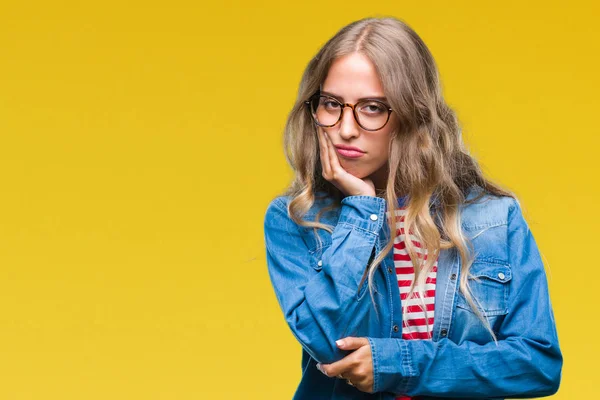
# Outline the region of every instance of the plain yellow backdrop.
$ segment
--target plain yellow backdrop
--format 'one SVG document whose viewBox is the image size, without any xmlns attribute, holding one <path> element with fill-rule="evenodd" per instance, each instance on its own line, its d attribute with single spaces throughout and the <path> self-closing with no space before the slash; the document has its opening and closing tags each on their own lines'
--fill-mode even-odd
<svg viewBox="0 0 600 400">
<path fill-rule="evenodd" d="M 406 21 L 422 36 L 438 62 L 446 98 L 462 122 L 465 140 L 487 175 L 518 194 L 545 261 L 564 359 L 563 381 L 556 399 L 596 398 L 599 350 L 597 289 L 598 165 L 599 14 L 594 2 L 454 1 L 205 2 L 187 1 L 20 2 L 4 0 L 0 8 L 0 399 L 290 399 L 300 378 L 300 350 L 279 309 L 267 274 L 262 227 L 266 204 L 284 188 L 292 176 L 282 151 L 282 130 L 304 68 L 319 47 L 343 25 L 366 16 L 395 16 Z"/>
</svg>

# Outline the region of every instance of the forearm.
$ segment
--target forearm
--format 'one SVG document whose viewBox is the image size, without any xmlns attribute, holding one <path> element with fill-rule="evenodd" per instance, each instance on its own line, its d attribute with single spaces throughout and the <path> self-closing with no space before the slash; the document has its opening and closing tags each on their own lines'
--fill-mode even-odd
<svg viewBox="0 0 600 400">
<path fill-rule="evenodd" d="M 331 244 L 323 252 L 321 257 L 322 269 L 316 274 L 307 273 L 310 261 L 308 252 L 297 230 L 297 226 L 290 221 L 283 209 L 271 210 L 272 220 L 266 220 L 265 227 L 267 246 L 267 261 L 272 282 L 287 323 L 297 339 L 311 356 L 319 362 L 326 363 L 334 362 L 346 356 L 349 352 L 339 349 L 334 341 L 341 338 L 348 332 L 359 333 L 362 321 L 374 310 L 368 295 L 368 284 L 363 278 L 374 253 L 380 229 L 385 220 L 385 201 L 380 198 L 365 196 L 350 196 L 343 199 L 339 219 L 331 236 Z"/>
<path fill-rule="evenodd" d="M 464 342 L 459 345 L 446 338 L 434 342 L 430 340 L 407 340 L 392 338 L 369 338 L 372 348 L 374 368 L 374 391 L 385 391 L 412 396 L 423 396 L 466 398 L 491 398 L 496 397 L 509 398 L 513 397 L 524 398 L 548 396 L 556 392 L 560 381 L 562 358 L 557 342 L 552 340 L 540 340 L 518 337 L 510 337 L 497 343 L 492 342 L 482 345 L 472 342 Z"/>
</svg>

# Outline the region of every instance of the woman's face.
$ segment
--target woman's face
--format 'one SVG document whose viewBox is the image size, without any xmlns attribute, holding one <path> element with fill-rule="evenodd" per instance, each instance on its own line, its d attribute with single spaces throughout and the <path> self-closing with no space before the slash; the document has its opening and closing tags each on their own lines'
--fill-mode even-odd
<svg viewBox="0 0 600 400">
<path fill-rule="evenodd" d="M 389 141 L 397 120 L 394 111 L 390 115 L 390 119 L 384 127 L 376 131 L 363 130 L 357 123 L 350 108 L 345 107 L 340 121 L 331 128 L 318 127 L 327 133 L 336 147 L 339 160 L 342 167 L 351 174 L 359 178 L 367 177 L 373 180 L 377 189 L 384 189 L 387 178 L 387 168 Z M 321 93 L 337 98 L 340 102 L 354 104 L 362 98 L 375 98 L 380 97 L 384 103 L 389 104 L 386 99 L 379 78 L 372 62 L 365 56 L 359 53 L 352 54 L 336 59 L 331 66 L 321 88 Z M 364 154 L 355 158 L 340 150 L 337 146 L 352 146 L 361 150 Z"/>
</svg>

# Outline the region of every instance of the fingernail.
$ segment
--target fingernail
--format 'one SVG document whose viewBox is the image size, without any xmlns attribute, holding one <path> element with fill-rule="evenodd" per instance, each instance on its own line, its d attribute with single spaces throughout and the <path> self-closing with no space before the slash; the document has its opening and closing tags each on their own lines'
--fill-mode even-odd
<svg viewBox="0 0 600 400">
<path fill-rule="evenodd" d="M 321 364 L 319 363 L 317 363 L 316 366 L 319 371 L 326 375 L 322 368 L 321 369 Z"/>
<path fill-rule="evenodd" d="M 343 340 L 337 340 L 336 343 L 338 346 L 343 346 L 344 343 Z"/>
</svg>

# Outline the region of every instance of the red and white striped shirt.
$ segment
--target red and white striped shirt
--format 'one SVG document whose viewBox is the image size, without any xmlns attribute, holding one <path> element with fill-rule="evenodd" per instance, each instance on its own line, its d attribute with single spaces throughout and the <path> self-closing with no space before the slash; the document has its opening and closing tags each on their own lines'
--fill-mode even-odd
<svg viewBox="0 0 600 400">
<path fill-rule="evenodd" d="M 406 212 L 405 207 L 400 207 L 396 212 L 396 228 L 398 236 L 394 243 L 393 256 L 400 294 L 402 306 L 407 305 L 406 313 L 403 319 L 402 334 L 402 339 L 410 340 L 421 339 L 430 339 L 432 333 L 434 320 L 435 294 L 437 267 L 437 258 L 432 270 L 427 278 L 424 290 L 424 302 L 426 307 L 428 327 L 426 322 L 425 315 L 420 306 L 420 300 L 418 292 L 418 285 L 413 290 L 413 298 L 407 301 L 407 298 L 410 286 L 415 277 L 414 268 L 406 248 L 404 241 L 405 232 L 404 229 L 404 219 Z M 412 241 L 416 248 L 419 256 L 424 256 L 420 250 L 421 246 L 420 242 L 411 234 Z M 411 397 L 402 395 L 395 398 L 395 400 L 410 400 Z M 390 216 L 388 211 L 385 216 Z M 426 253 L 423 260 L 427 259 Z"/>
</svg>

